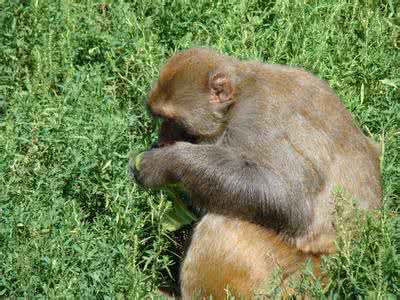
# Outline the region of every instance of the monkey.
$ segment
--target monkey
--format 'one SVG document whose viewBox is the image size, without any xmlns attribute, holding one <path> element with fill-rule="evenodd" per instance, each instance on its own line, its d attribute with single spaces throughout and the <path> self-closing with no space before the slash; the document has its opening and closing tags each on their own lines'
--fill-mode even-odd
<svg viewBox="0 0 400 300">
<path fill-rule="evenodd" d="M 285 65 L 267 64 L 254 60 L 241 60 L 207 48 L 192 48 L 175 53 L 161 69 L 159 77 L 149 92 L 145 105 L 153 117 L 162 119 L 158 142 L 144 154 L 139 171 L 132 170 L 133 175 L 139 184 L 147 188 L 158 188 L 170 183 L 179 182 L 184 186 L 195 206 L 205 212 L 194 230 L 180 273 L 180 290 L 183 299 L 190 299 L 195 295 L 224 299 L 227 287 L 234 296 L 249 299 L 256 297 L 278 266 L 283 272 L 282 287 L 287 289 L 287 280 L 308 260 L 312 260 L 314 273 L 320 274 L 319 263 L 321 256 L 334 253 L 336 249 L 335 200 L 331 195 L 336 186 L 340 186 L 356 200 L 357 207 L 363 210 L 375 209 L 381 205 L 382 194 L 378 152 L 373 144 L 355 124 L 350 113 L 327 82 L 300 68 Z"/>
</svg>

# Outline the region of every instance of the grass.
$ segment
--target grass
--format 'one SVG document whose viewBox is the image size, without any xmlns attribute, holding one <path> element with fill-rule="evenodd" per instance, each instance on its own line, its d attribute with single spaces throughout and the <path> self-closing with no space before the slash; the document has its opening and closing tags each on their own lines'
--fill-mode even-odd
<svg viewBox="0 0 400 300">
<path fill-rule="evenodd" d="M 306 276 L 299 289 L 311 291 L 316 298 L 351 299 L 361 298 L 384 299 L 400 297 L 400 219 L 398 215 L 400 196 L 400 6 L 399 0 L 217 1 L 156 0 L 146 1 L 0 0 L 0 298 L 123 298 L 138 299 L 155 295 L 154 289 L 162 279 L 161 275 L 171 264 L 171 257 L 166 250 L 170 242 L 158 223 L 165 210 L 165 195 L 143 191 L 131 183 L 127 175 L 127 153 L 133 149 L 139 150 L 147 147 L 155 137 L 151 122 L 143 107 L 143 100 L 162 63 L 177 50 L 199 45 L 207 45 L 242 58 L 256 58 L 266 62 L 301 66 L 328 81 L 341 97 L 361 128 L 384 146 L 382 170 L 385 195 L 383 217 L 377 220 L 372 218 L 360 230 L 360 239 L 343 246 L 339 253 L 326 261 L 325 268 L 333 281 L 325 290 Z"/>
</svg>

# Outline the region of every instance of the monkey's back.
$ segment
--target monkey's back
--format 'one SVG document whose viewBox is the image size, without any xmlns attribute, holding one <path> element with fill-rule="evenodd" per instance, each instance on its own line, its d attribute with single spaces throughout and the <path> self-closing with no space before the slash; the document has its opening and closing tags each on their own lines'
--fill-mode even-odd
<svg viewBox="0 0 400 300">
<path fill-rule="evenodd" d="M 274 92 L 276 96 L 266 100 L 270 105 L 284 109 L 279 113 L 274 112 L 273 123 L 285 122 L 282 127 L 286 127 L 286 132 L 291 143 L 297 152 L 311 160 L 316 168 L 323 174 L 326 181 L 324 185 L 332 190 L 335 186 L 343 188 L 359 200 L 359 205 L 363 208 L 375 208 L 380 205 L 381 197 L 381 185 L 379 155 L 379 151 L 354 123 L 351 115 L 338 97 L 325 81 L 301 69 L 277 65 L 264 65 L 266 70 L 265 77 L 266 84 L 276 87 L 279 81 L 284 81 L 280 91 Z"/>
<path fill-rule="evenodd" d="M 355 204 L 364 209 L 376 208 L 380 206 L 382 197 L 379 156 L 379 151 L 354 123 L 352 117 L 335 93 L 326 82 L 303 70 L 286 66 L 258 64 L 256 75 L 258 79 L 258 86 L 261 90 L 255 110 L 239 114 L 248 120 L 248 127 L 250 134 L 242 139 L 245 148 L 249 148 L 259 157 L 265 157 L 265 161 L 288 181 L 295 185 L 297 180 L 305 180 L 304 186 L 319 185 L 318 189 L 312 199 L 298 199 L 305 202 L 311 201 L 313 208 L 313 219 L 308 234 L 298 243 L 303 250 L 322 251 L 334 238 L 333 217 L 336 204 L 334 194 L 336 190 L 342 190 L 346 196 L 355 200 Z M 307 182 L 306 173 L 310 173 L 316 180 Z M 251 115 L 264 113 L 263 118 L 251 118 Z M 310 240 L 315 241 L 318 245 L 310 246 Z M 262 122 L 254 123 L 253 119 L 262 119 Z M 243 119 L 236 123 L 243 125 Z M 233 129 L 240 127 L 233 125 Z"/>
</svg>

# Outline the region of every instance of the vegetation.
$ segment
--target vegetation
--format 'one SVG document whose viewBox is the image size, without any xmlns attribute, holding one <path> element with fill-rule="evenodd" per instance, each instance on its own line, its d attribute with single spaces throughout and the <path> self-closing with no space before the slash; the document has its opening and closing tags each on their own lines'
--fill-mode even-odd
<svg viewBox="0 0 400 300">
<path fill-rule="evenodd" d="M 383 145 L 382 169 L 384 189 L 384 207 L 381 218 L 370 218 L 366 225 L 359 229 L 360 238 L 342 246 L 343 250 L 326 261 L 326 269 L 332 281 L 325 290 L 308 276 L 298 289 L 310 291 L 316 298 L 351 299 L 359 298 L 384 299 L 400 297 L 400 219 L 398 215 L 400 196 L 400 0 L 284 0 L 280 1 L 162 0 L 145 1 L 35 0 L 0 0 L 0 298 L 122 298 L 139 299 L 149 295 L 156 297 L 156 287 L 173 261 L 167 250 L 170 240 L 158 223 L 166 208 L 165 195 L 141 190 L 128 179 L 127 172 L 127 155 L 130 150 L 141 150 L 147 147 L 155 137 L 151 121 L 143 106 L 146 93 L 165 59 L 177 50 L 199 45 L 210 46 L 240 58 L 255 58 L 267 62 L 301 66 L 328 81 L 341 97 L 364 132 Z"/>
</svg>

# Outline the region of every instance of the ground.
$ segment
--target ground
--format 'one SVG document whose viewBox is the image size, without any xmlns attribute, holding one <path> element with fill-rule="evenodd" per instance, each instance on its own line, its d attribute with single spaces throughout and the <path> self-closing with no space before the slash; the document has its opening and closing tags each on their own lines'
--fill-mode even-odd
<svg viewBox="0 0 400 300">
<path fill-rule="evenodd" d="M 148 1 L 0 0 L 0 298 L 124 298 L 137 299 L 153 295 L 172 261 L 167 249 L 170 242 L 167 234 L 161 230 L 159 221 L 166 208 L 165 195 L 143 191 L 130 181 L 127 175 L 127 155 L 130 150 L 138 151 L 147 147 L 155 137 L 151 121 L 143 106 L 146 94 L 166 58 L 177 50 L 195 46 L 208 46 L 241 58 L 254 58 L 267 62 L 301 66 L 326 80 L 337 92 L 364 132 L 383 146 L 382 168 L 384 191 L 384 208 L 380 219 L 372 218 L 359 229 L 359 239 L 341 245 L 342 251 L 326 261 L 325 268 L 332 282 L 325 289 L 308 277 L 299 288 L 299 292 L 306 290 L 317 298 L 350 299 L 361 298 L 384 299 L 400 297 L 400 219 L 399 215 L 400 193 L 400 0 L 353 0 L 212 1 L 160 0 Z"/>
</svg>

